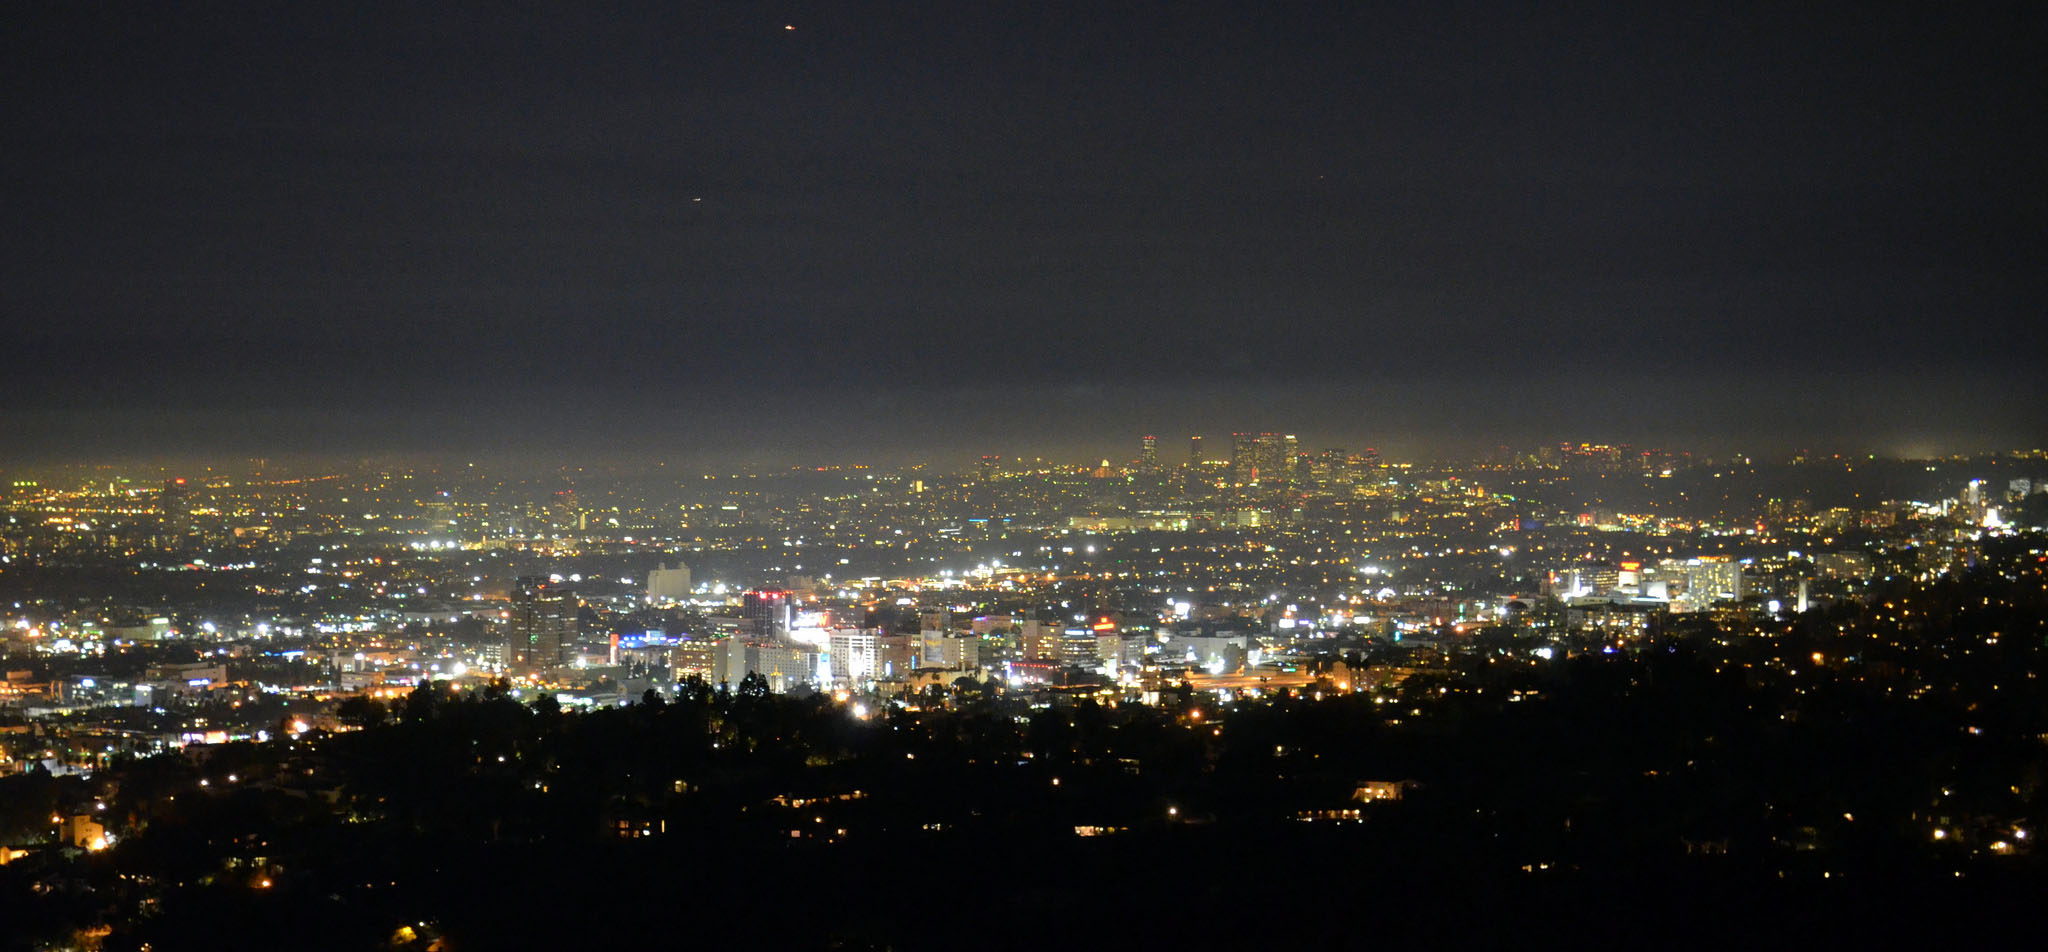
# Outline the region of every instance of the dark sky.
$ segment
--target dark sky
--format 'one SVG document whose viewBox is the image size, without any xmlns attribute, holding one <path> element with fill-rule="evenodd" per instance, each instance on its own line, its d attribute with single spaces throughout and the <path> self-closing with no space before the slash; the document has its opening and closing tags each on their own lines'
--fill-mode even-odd
<svg viewBox="0 0 2048 952">
<path fill-rule="evenodd" d="M 924 4 L 12 3 L 0 28 L 0 308 L 9 358 L 0 400 L 4 458 L 407 451 L 886 459 L 898 454 L 1124 452 L 1149 431 L 1179 452 L 1186 433 L 1285 428 L 1319 445 L 1445 448 L 1566 438 L 1762 447 L 1951 448 L 2048 443 L 2048 30 L 2044 4 L 1662 4 L 954 3 Z"/>
</svg>

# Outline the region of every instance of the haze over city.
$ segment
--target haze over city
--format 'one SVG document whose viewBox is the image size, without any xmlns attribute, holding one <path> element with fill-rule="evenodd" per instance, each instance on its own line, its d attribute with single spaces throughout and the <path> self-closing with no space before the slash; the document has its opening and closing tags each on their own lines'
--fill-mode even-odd
<svg viewBox="0 0 2048 952">
<path fill-rule="evenodd" d="M 994 452 L 1097 455 L 1132 431 L 1205 433 L 1269 424 L 1422 453 L 1561 439 L 1934 453 L 2030 444 L 2043 434 L 2044 119 L 2034 56 L 2042 14 L 2025 3 L 1956 11 L 1821 4 L 1686 11 L 1618 4 L 1520 11 L 1484 5 L 888 5 L 807 5 L 768 11 L 658 5 L 582 10 L 370 3 L 333 6 L 38 4 L 17 12 L 0 50 L 9 64 L 0 307 L 12 355 L 0 432 L 11 458 L 426 451 L 557 454 L 702 451 L 767 461 Z"/>
</svg>

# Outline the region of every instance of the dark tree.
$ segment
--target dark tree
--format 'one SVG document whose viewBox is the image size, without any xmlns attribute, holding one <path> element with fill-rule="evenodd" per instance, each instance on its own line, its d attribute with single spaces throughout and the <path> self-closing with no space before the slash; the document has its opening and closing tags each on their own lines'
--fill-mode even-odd
<svg viewBox="0 0 2048 952">
<path fill-rule="evenodd" d="M 336 716 L 345 723 L 365 729 L 381 725 L 388 719 L 389 711 L 385 703 L 360 694 L 342 700 L 335 709 Z"/>
</svg>

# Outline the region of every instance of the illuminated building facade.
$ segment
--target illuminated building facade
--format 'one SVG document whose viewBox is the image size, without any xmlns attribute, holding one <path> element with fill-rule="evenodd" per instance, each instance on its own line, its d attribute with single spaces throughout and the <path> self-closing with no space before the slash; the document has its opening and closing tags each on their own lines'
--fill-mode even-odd
<svg viewBox="0 0 2048 952">
<path fill-rule="evenodd" d="M 1298 438 L 1271 432 L 1251 433 L 1238 432 L 1232 434 L 1231 485 L 1238 487 L 1257 486 L 1268 489 L 1284 489 L 1293 483 L 1296 458 L 1298 454 Z"/>
<path fill-rule="evenodd" d="M 528 576 L 519 578 L 512 592 L 507 632 L 507 650 L 510 665 L 516 670 L 524 672 L 544 671 L 561 664 L 565 650 L 575 642 L 578 603 L 574 591 L 544 577 Z"/>
<path fill-rule="evenodd" d="M 880 654 L 877 630 L 865 628 L 841 628 L 831 630 L 828 644 L 831 678 L 836 684 L 859 685 L 880 676 Z"/>
<path fill-rule="evenodd" d="M 759 589 L 746 592 L 743 597 L 743 616 L 747 623 L 747 632 L 758 637 L 773 637 L 779 632 L 786 632 L 791 628 L 794 617 L 794 597 L 791 591 L 777 589 Z"/>
<path fill-rule="evenodd" d="M 647 579 L 646 590 L 648 601 L 657 604 L 673 603 L 687 600 L 692 593 L 692 572 L 688 565 L 678 562 L 673 566 L 663 563 L 650 571 Z"/>
<path fill-rule="evenodd" d="M 820 653 L 808 645 L 789 642 L 758 641 L 746 638 L 726 638 L 715 644 L 712 653 L 712 681 L 735 689 L 748 673 L 759 674 L 767 681 L 769 690 L 779 694 L 797 685 L 816 682 L 818 673 Z"/>
</svg>

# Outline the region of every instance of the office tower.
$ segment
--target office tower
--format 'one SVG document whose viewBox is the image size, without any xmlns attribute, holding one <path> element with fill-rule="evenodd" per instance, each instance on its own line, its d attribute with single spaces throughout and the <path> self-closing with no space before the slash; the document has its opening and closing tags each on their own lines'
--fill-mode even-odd
<svg viewBox="0 0 2048 952">
<path fill-rule="evenodd" d="M 1376 448 L 1368 447 L 1361 453 L 1350 458 L 1347 462 L 1352 472 L 1354 481 L 1366 484 L 1378 484 L 1382 481 L 1384 467 Z"/>
<path fill-rule="evenodd" d="M 175 536 L 182 535 L 188 527 L 189 517 L 189 501 L 187 493 L 186 480 L 182 478 L 175 478 L 165 482 L 159 498 L 159 508 L 165 531 L 169 535 Z"/>
<path fill-rule="evenodd" d="M 584 528 L 583 515 L 574 489 L 570 488 L 555 492 L 550 507 L 550 519 L 556 529 L 562 531 L 578 531 Z"/>
<path fill-rule="evenodd" d="M 1296 438 L 1292 435 L 1282 436 L 1272 433 L 1261 433 L 1259 439 L 1259 482 L 1266 488 L 1284 488 L 1291 482 L 1297 444 Z"/>
<path fill-rule="evenodd" d="M 993 454 L 981 456 L 979 461 L 978 470 L 979 480 L 984 483 L 993 481 L 999 470 L 1001 456 Z"/>
<path fill-rule="evenodd" d="M 524 672 L 543 672 L 561 664 L 567 648 L 575 642 L 578 603 L 573 590 L 540 576 L 525 576 L 518 579 L 512 592 L 507 632 L 508 661 L 514 669 Z"/>
<path fill-rule="evenodd" d="M 1259 486 L 1267 488 L 1284 488 L 1292 482 L 1298 454 L 1297 437 L 1270 432 L 1256 433 L 1233 433 L 1230 481 L 1233 486 Z"/>
<path fill-rule="evenodd" d="M 1141 440 L 1140 468 L 1147 473 L 1159 471 L 1159 464 L 1156 436 L 1150 435 L 1144 435 Z"/>
<path fill-rule="evenodd" d="M 1348 487 L 1351 483 L 1351 475 L 1348 463 L 1348 453 L 1340 448 L 1331 448 L 1323 451 L 1314 470 L 1316 483 L 1320 487 Z"/>
<path fill-rule="evenodd" d="M 743 616 L 747 621 L 750 634 L 760 637 L 772 637 L 788 631 L 793 620 L 794 600 L 791 592 L 785 590 L 759 589 L 746 592 L 743 597 Z"/>
<path fill-rule="evenodd" d="M 1294 462 L 1294 449 L 1297 445 L 1296 438 L 1271 432 L 1254 433 L 1233 433 L 1233 438 L 1230 482 L 1236 486 L 1284 487 L 1290 480 Z"/>
<path fill-rule="evenodd" d="M 1231 435 L 1232 443 L 1229 480 L 1233 486 L 1244 486 L 1253 484 L 1257 478 L 1257 435 L 1249 433 L 1238 432 Z"/>
<path fill-rule="evenodd" d="M 1985 481 L 1981 479 L 1972 479 L 1965 486 L 1961 499 L 1966 516 L 1972 522 L 1981 522 L 1986 515 L 1987 505 L 1984 490 Z"/>
<path fill-rule="evenodd" d="M 1201 435 L 1190 436 L 1189 453 L 1189 464 L 1199 466 L 1203 461 L 1203 444 Z"/>
</svg>

